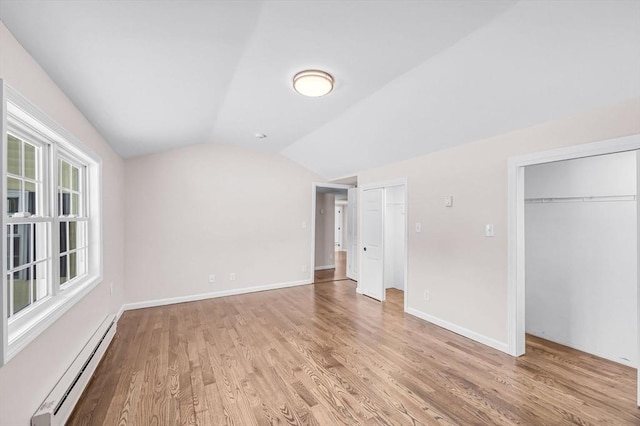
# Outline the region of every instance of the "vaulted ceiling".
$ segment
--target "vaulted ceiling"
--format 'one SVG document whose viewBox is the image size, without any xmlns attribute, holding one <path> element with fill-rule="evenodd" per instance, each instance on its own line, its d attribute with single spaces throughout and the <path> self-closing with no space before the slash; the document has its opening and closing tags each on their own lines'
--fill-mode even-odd
<svg viewBox="0 0 640 426">
<path fill-rule="evenodd" d="M 640 1 L 415 1 L 322 1 L 210 1 L 206 0 L 116 1 L 0 0 L 0 19 L 107 140 L 124 158 L 197 143 L 223 143 L 280 153 L 329 178 L 343 176 L 368 168 L 556 119 L 585 110 L 640 96 Z M 296 71 L 319 67 L 335 77 L 336 89 L 324 98 L 305 98 L 292 90 L 291 80 Z M 254 133 L 266 133 L 267 139 L 255 139 Z"/>
</svg>

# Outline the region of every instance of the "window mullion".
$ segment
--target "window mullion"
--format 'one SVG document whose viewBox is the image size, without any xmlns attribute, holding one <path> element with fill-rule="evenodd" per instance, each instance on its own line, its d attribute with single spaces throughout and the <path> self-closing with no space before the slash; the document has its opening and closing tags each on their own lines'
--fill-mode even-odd
<svg viewBox="0 0 640 426">
<path fill-rule="evenodd" d="M 13 269 L 14 251 L 14 225 L 9 225 L 9 232 L 8 239 L 10 242 L 8 252 L 9 250 L 9 258 L 7 266 L 8 271 Z M 13 315 L 14 308 L 13 299 L 14 301 L 13 276 L 13 272 L 10 272 L 6 278 L 9 291 L 8 293 L 9 301 L 9 311 L 8 316 Z"/>
<path fill-rule="evenodd" d="M 50 214 L 52 219 L 50 247 L 51 259 L 50 265 L 51 273 L 51 293 L 53 297 L 58 294 L 60 290 L 60 246 L 59 242 L 60 236 L 60 220 L 57 209 L 57 203 L 60 203 L 58 191 L 58 151 L 56 146 L 52 145 L 50 149 L 50 162 L 49 160 L 50 170 L 48 176 L 50 180 L 49 185 L 50 202 L 49 203 Z"/>
</svg>

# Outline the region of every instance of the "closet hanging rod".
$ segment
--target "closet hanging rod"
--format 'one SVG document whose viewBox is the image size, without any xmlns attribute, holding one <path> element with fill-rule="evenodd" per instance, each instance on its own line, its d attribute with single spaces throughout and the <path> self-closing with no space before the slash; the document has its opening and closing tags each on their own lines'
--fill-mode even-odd
<svg viewBox="0 0 640 426">
<path fill-rule="evenodd" d="M 530 198 L 525 198 L 525 203 L 531 204 L 538 203 L 550 203 L 583 202 L 606 202 L 629 201 L 636 201 L 636 195 L 620 195 L 618 196 L 604 196 L 560 197 L 552 197 Z"/>
</svg>

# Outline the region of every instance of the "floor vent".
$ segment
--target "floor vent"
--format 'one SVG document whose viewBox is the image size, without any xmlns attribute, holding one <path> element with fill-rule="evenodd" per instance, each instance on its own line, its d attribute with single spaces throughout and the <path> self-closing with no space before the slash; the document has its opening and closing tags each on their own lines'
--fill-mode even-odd
<svg viewBox="0 0 640 426">
<path fill-rule="evenodd" d="M 31 426 L 60 426 L 64 425 L 90 379 L 94 371 L 109 345 L 116 331 L 115 315 L 110 315 L 103 322 L 42 404 L 32 418 Z"/>
</svg>

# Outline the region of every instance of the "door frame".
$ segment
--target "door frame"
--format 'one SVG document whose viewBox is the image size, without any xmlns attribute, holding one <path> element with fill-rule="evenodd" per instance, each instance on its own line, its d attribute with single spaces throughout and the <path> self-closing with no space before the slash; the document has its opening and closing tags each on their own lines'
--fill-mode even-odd
<svg viewBox="0 0 640 426">
<path fill-rule="evenodd" d="M 640 133 L 628 136 L 620 137 L 592 143 L 577 145 L 510 158 L 508 162 L 508 245 L 508 349 L 510 354 L 514 356 L 522 356 L 525 352 L 525 260 L 524 201 L 525 197 L 524 170 L 526 166 L 622 152 L 640 150 Z M 638 216 L 638 240 L 639 244 L 638 257 L 638 266 L 640 275 L 640 214 Z M 638 377 L 637 402 L 640 407 L 640 368 L 636 365 Z M 640 357 L 640 315 L 638 315 L 638 345 L 639 349 L 636 363 Z M 637 178 L 638 184 L 637 193 L 640 188 L 640 168 L 637 164 Z M 636 312 L 640 306 L 640 290 L 639 288 Z M 640 213 L 640 197 L 636 195 L 637 206 Z M 636 157 L 640 160 L 640 151 Z"/>
<path fill-rule="evenodd" d="M 358 208 L 359 204 L 358 195 L 359 197 L 357 186 L 348 190 L 348 205 L 347 203 L 348 214 L 347 219 L 349 224 L 348 229 L 347 263 L 346 274 L 347 278 L 351 279 L 357 282 L 359 278 L 358 272 L 353 273 L 353 270 L 349 271 L 349 257 L 352 262 L 358 249 L 358 240 L 359 236 L 358 234 L 359 230 L 358 225 L 359 212 Z M 355 211 L 354 209 L 353 213 L 351 209 L 353 204 L 349 200 L 349 191 L 353 190 L 354 192 Z M 356 272 L 359 265 L 359 256 L 358 258 L 358 265 L 356 268 Z"/>
<path fill-rule="evenodd" d="M 311 242 L 310 251 L 311 255 L 310 259 L 309 268 L 310 275 L 309 279 L 311 283 L 314 283 L 315 271 L 315 253 L 316 237 L 315 233 L 316 223 L 316 196 L 318 188 L 343 189 L 347 190 L 355 187 L 354 185 L 336 184 L 316 182 L 312 182 L 312 192 L 311 215 L 311 222 L 309 225 L 311 229 Z"/>
<path fill-rule="evenodd" d="M 357 284 L 356 291 L 358 294 L 362 294 L 361 285 L 363 275 L 363 257 L 361 254 L 363 250 L 362 237 L 363 210 L 361 201 L 363 198 L 362 191 L 373 189 L 385 189 L 383 196 L 383 233 L 386 219 L 386 188 L 400 186 L 404 188 L 405 227 L 404 238 L 404 305 L 403 310 L 406 312 L 408 305 L 408 225 L 409 222 L 408 217 L 408 180 L 405 176 L 400 178 L 358 185 L 358 243 L 357 245 L 359 254 L 358 259 L 359 264 L 358 269 L 358 275 L 359 279 Z M 384 279 L 382 282 L 382 302 L 386 301 L 386 292 L 384 288 Z M 384 242 L 382 252 L 384 265 Z"/>
</svg>

